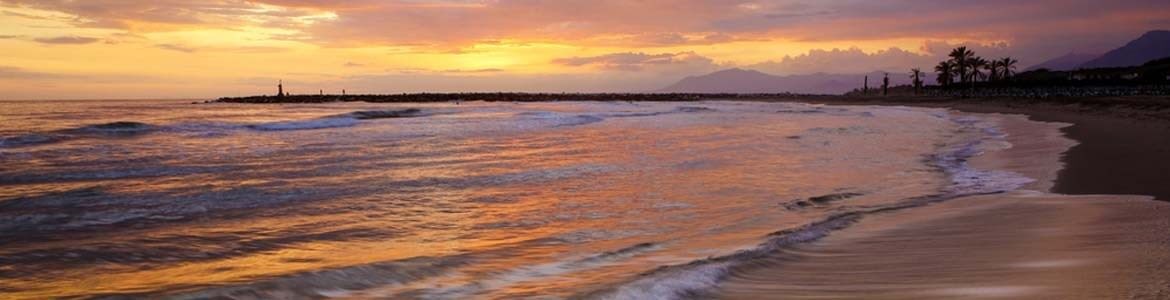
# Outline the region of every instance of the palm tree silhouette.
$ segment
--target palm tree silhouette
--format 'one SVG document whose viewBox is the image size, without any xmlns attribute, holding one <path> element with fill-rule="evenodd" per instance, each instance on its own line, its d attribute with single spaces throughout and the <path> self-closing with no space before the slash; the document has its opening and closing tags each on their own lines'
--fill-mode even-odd
<svg viewBox="0 0 1170 300">
<path fill-rule="evenodd" d="M 969 59 L 968 67 L 970 72 L 969 79 L 972 85 L 976 82 L 981 79 L 986 79 L 986 75 L 980 70 L 988 68 L 989 62 L 985 59 L 981 57 L 974 57 Z"/>
<path fill-rule="evenodd" d="M 999 65 L 1000 71 L 1000 78 L 1005 79 L 1009 78 L 1015 74 L 1014 70 L 1016 69 L 1016 64 L 1018 61 L 1010 57 L 1005 57 L 997 61 Z"/>
<path fill-rule="evenodd" d="M 938 74 L 936 80 L 941 86 L 945 87 L 950 85 L 954 80 L 953 76 L 956 72 L 956 68 L 954 62 L 949 60 L 941 62 L 935 66 L 935 70 Z"/>
<path fill-rule="evenodd" d="M 923 72 L 918 68 L 915 68 L 911 69 L 911 76 L 913 79 L 914 91 L 915 95 L 918 95 L 923 84 L 922 80 L 920 79 Z"/>
<path fill-rule="evenodd" d="M 951 57 L 960 76 L 960 82 L 965 83 L 969 81 L 969 69 L 971 69 L 971 61 L 974 56 L 974 52 L 970 50 L 965 46 L 961 46 L 952 50 L 952 52 L 948 55 Z"/>
<path fill-rule="evenodd" d="M 949 59 L 941 62 L 933 68 L 939 75 L 935 78 L 939 84 L 944 87 L 951 85 L 957 81 L 964 84 L 969 83 L 971 88 L 975 89 L 975 83 L 981 80 L 990 82 L 1008 79 L 1014 75 L 1018 61 L 1010 57 L 989 60 L 975 55 L 973 51 L 963 45 L 952 50 L 948 55 Z"/>
<path fill-rule="evenodd" d="M 987 64 L 988 76 L 988 81 L 996 81 L 1000 79 L 1001 71 L 1001 60 L 992 60 Z"/>
</svg>

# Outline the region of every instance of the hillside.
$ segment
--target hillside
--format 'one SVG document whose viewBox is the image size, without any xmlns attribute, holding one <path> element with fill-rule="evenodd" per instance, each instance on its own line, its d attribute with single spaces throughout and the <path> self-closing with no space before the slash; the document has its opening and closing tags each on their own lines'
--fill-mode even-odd
<svg viewBox="0 0 1170 300">
<path fill-rule="evenodd" d="M 1100 57 L 1081 65 L 1080 68 L 1097 68 L 1137 66 L 1150 61 L 1166 57 L 1170 57 L 1170 31 L 1163 30 L 1149 31 L 1137 39 L 1136 39 L 1117 49 L 1108 52 Z"/>
</svg>

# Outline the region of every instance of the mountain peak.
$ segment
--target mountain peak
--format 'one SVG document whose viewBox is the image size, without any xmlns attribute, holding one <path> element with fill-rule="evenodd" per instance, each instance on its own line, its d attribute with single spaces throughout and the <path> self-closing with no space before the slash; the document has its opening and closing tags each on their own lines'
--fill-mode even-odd
<svg viewBox="0 0 1170 300">
<path fill-rule="evenodd" d="M 755 75 L 770 75 L 755 70 L 736 68 L 729 68 L 731 69 L 726 69 L 714 72 L 705 76 L 720 75 L 730 75 L 734 74 Z"/>
<path fill-rule="evenodd" d="M 1160 36 L 1166 36 L 1170 35 L 1170 30 L 1151 30 L 1142 35 L 1139 39 L 1150 38 Z"/>
<path fill-rule="evenodd" d="M 1110 51 L 1102 56 L 1086 63 L 1079 67 L 1083 68 L 1127 67 L 1141 65 L 1149 61 L 1166 57 L 1170 57 L 1170 31 L 1164 30 L 1154 30 L 1145 33 L 1138 38 L 1117 49 Z"/>
</svg>

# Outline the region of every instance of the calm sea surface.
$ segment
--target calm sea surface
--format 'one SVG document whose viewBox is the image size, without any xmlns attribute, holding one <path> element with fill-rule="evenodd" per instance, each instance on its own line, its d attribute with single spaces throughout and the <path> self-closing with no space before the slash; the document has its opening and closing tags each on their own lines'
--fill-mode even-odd
<svg viewBox="0 0 1170 300">
<path fill-rule="evenodd" d="M 198 104 L 175 101 L 57 101 L 49 102 L 0 102 L 0 296 L 18 298 L 97 296 L 280 298 L 409 298 L 442 299 L 548 297 L 673 298 L 717 286 L 727 266 L 750 262 L 753 252 L 814 238 L 851 216 L 892 207 L 911 206 L 951 196 L 1013 189 L 1027 180 L 1008 174 L 969 169 L 962 159 L 999 144 L 999 133 L 987 122 L 932 109 L 885 107 L 845 107 L 745 102 L 627 103 L 622 102 L 260 105 Z"/>
</svg>

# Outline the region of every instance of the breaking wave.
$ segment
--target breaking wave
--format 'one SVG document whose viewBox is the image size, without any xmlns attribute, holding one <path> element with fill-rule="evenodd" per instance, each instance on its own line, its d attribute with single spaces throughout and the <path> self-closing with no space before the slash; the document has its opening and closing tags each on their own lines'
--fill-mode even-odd
<svg viewBox="0 0 1170 300">
<path fill-rule="evenodd" d="M 43 133 L 31 133 L 6 137 L 0 137 L 0 148 L 13 148 L 48 144 L 82 138 L 124 137 L 133 136 L 144 134 L 158 129 L 157 127 L 146 123 L 125 121 L 113 122 L 89 125 Z"/>
<path fill-rule="evenodd" d="M 330 128 L 349 127 L 357 125 L 360 121 L 356 118 L 348 117 L 332 117 L 310 120 L 292 121 L 284 121 L 267 123 L 250 125 L 246 125 L 247 128 L 258 130 L 271 131 L 305 130 Z"/>
<path fill-rule="evenodd" d="M 295 120 L 250 124 L 213 123 L 205 122 L 181 123 L 166 125 L 155 125 L 132 121 L 120 121 L 82 126 L 73 128 L 40 133 L 30 133 L 0 138 L 0 148 L 13 148 L 42 145 L 83 138 L 99 138 L 136 136 L 156 132 L 167 132 L 209 135 L 214 136 L 236 130 L 247 129 L 266 131 L 281 131 L 308 130 L 349 127 L 355 126 L 366 120 L 422 117 L 434 115 L 434 113 L 415 108 L 398 110 L 376 110 L 356 111 L 344 114 L 308 120 Z"/>
<path fill-rule="evenodd" d="M 0 138 L 0 148 L 10 148 L 32 146 L 55 143 L 80 138 L 97 138 L 134 136 L 157 132 L 181 133 L 208 136 L 218 136 L 238 130 L 281 131 L 313 130 L 352 127 L 359 125 L 363 122 L 384 119 L 415 118 L 433 116 L 442 113 L 414 108 L 393 110 L 364 110 L 312 119 L 277 121 L 251 124 L 194 122 L 163 125 L 155 125 L 132 121 L 120 121 L 82 126 L 75 128 L 42 133 L 31 133 Z M 534 125 L 552 127 L 568 127 L 585 125 L 604 121 L 608 117 L 645 117 L 677 113 L 693 113 L 712 112 L 717 110 L 711 108 L 692 106 L 680 106 L 673 110 L 658 112 L 641 112 L 595 115 L 539 111 L 517 113 L 516 117 L 527 125 Z"/>
<path fill-rule="evenodd" d="M 541 111 L 516 113 L 516 116 L 522 119 L 551 123 L 553 127 L 564 127 L 585 125 L 604 121 L 607 118 L 622 118 L 649 117 L 682 113 L 695 113 L 716 112 L 717 110 L 708 107 L 692 106 L 679 106 L 672 110 L 666 111 L 638 112 L 628 112 L 588 115 L 590 114 L 571 114 Z"/>
<path fill-rule="evenodd" d="M 364 120 L 371 119 L 399 118 L 420 117 L 430 115 L 419 109 L 413 108 L 408 109 L 398 110 L 382 110 L 358 111 L 348 114 L 349 115 L 355 118 Z"/>
<path fill-rule="evenodd" d="M 431 114 L 415 108 L 399 110 L 379 110 L 357 111 L 340 115 L 309 120 L 303 120 L 285 121 L 248 125 L 246 127 L 251 129 L 269 131 L 307 130 L 333 128 L 350 127 L 358 125 L 362 120 L 369 120 L 399 118 L 405 118 L 429 116 Z"/>
<path fill-rule="evenodd" d="M 6 137 L 0 137 L 0 148 L 11 148 L 29 146 L 53 143 L 60 141 L 68 137 L 62 135 L 49 133 L 47 134 L 28 134 Z"/>
<path fill-rule="evenodd" d="M 525 112 L 517 113 L 515 116 L 524 121 L 534 121 L 538 124 L 546 125 L 553 127 L 564 127 L 577 126 L 600 122 L 604 121 L 604 118 L 598 116 L 581 114 L 569 114 L 554 112 L 536 111 L 538 112 Z"/>
<path fill-rule="evenodd" d="M 117 122 L 113 122 L 86 126 L 79 128 L 75 131 L 88 133 L 109 134 L 133 134 L 144 133 L 154 128 L 154 126 L 145 123 L 126 121 L 119 121 Z"/>
</svg>

